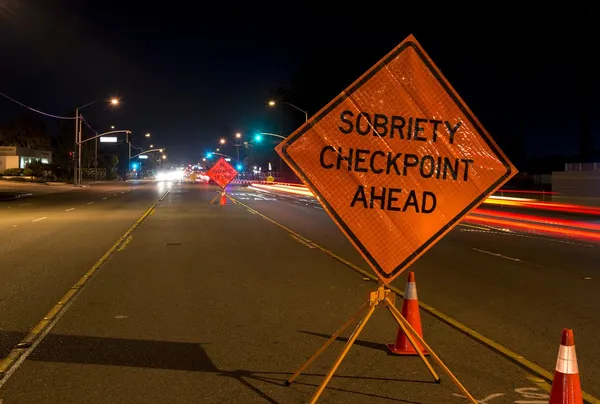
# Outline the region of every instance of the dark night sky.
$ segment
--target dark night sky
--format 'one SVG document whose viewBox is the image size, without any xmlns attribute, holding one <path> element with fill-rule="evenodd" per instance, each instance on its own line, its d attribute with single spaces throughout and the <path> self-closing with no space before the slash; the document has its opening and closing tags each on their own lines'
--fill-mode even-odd
<svg viewBox="0 0 600 404">
<path fill-rule="evenodd" d="M 278 15 L 254 10 L 245 15 L 229 15 L 234 5 L 214 11 L 199 3 L 169 2 L 142 2 L 78 0 L 0 0 L 0 91 L 34 107 L 60 115 L 72 115 L 74 107 L 101 97 L 120 96 L 124 103 L 115 110 L 98 104 L 85 110 L 85 115 L 101 131 L 112 125 L 129 128 L 139 134 L 151 131 L 154 143 L 168 147 L 170 157 L 197 159 L 221 137 L 257 129 L 277 131 L 279 123 L 276 112 L 265 107 L 273 87 L 289 87 L 293 81 L 303 86 L 290 101 L 314 113 L 412 32 L 467 103 L 511 158 L 524 146 L 529 157 L 556 153 L 577 154 L 579 145 L 578 84 L 582 78 L 593 97 L 597 91 L 597 67 L 590 68 L 598 50 L 597 28 L 589 10 L 531 11 L 488 8 L 430 10 L 434 8 L 389 10 L 368 17 L 368 12 L 345 5 L 321 14 L 317 6 L 302 5 L 312 11 L 304 15 L 298 4 L 288 4 L 289 10 Z M 0 121 L 6 121 L 23 110 L 0 98 Z M 285 113 L 284 135 L 289 133 L 300 117 L 293 110 Z M 597 100 L 590 99 L 593 115 L 597 112 Z"/>
</svg>

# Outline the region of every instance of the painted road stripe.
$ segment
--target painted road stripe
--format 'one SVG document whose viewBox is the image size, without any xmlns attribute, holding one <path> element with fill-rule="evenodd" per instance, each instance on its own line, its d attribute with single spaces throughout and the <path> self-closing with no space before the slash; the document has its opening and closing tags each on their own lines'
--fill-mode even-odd
<svg viewBox="0 0 600 404">
<path fill-rule="evenodd" d="M 76 208 L 69 208 L 64 210 L 66 211 L 64 212 L 68 212 L 73 210 Z"/>
<path fill-rule="evenodd" d="M 543 380 L 535 383 L 541 387 L 547 389 L 548 384 L 546 382 L 552 383 L 553 373 L 540 366 L 476 331 L 420 300 L 419 305 L 424 311 L 462 333 L 508 359 Z M 379 280 L 372 272 L 365 270 L 350 262 L 329 250 L 311 241 L 285 226 L 241 202 L 237 201 L 240 205 L 246 207 L 246 209 L 272 223 L 291 234 L 303 239 L 310 243 L 318 249 L 345 265 L 376 282 Z M 588 403 L 595 404 L 600 404 L 600 400 L 586 392 L 582 392 L 582 396 Z M 404 292 L 395 286 L 389 285 L 389 289 L 404 298 Z M 538 380 L 528 376 L 529 381 Z"/>
<path fill-rule="evenodd" d="M 294 239 L 307 247 L 312 249 L 316 247 L 309 242 L 308 242 L 304 239 L 297 236 L 293 234 L 290 234 L 290 238 L 291 237 Z"/>
<path fill-rule="evenodd" d="M 475 251 L 498 257 L 501 258 L 513 261 L 519 262 L 521 261 L 520 259 L 506 256 L 503 255 L 498 253 L 494 253 L 489 251 L 483 250 L 476 248 L 471 248 Z"/>
<path fill-rule="evenodd" d="M 121 252 L 122 251 L 126 248 L 131 241 L 133 237 L 131 234 L 121 245 L 118 249 L 117 251 Z M 154 210 L 153 208 L 150 213 L 151 215 Z"/>
<path fill-rule="evenodd" d="M 32 222 L 36 222 L 47 219 L 47 217 L 43 217 L 36 219 L 32 220 Z"/>
<path fill-rule="evenodd" d="M 69 290 L 38 324 L 32 328 L 30 332 L 16 346 L 5 358 L 0 361 L 0 387 L 2 387 L 10 377 L 34 350 L 70 306 L 74 299 L 92 276 L 121 245 L 142 222 L 147 218 L 150 213 L 168 194 L 171 190 L 167 190 L 156 202 L 145 211 L 142 215 L 117 241 L 87 272 L 79 281 L 72 286 Z"/>
<path fill-rule="evenodd" d="M 479 230 L 490 231 L 490 228 L 488 228 L 480 226 L 473 225 L 462 223 L 461 223 L 457 226 L 467 227 L 477 229 Z"/>
</svg>

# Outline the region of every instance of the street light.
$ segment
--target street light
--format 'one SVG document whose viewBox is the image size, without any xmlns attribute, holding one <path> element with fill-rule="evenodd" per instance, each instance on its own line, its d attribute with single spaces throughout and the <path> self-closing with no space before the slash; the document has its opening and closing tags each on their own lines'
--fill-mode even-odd
<svg viewBox="0 0 600 404">
<path fill-rule="evenodd" d="M 224 145 L 226 142 L 227 141 L 223 138 L 221 138 L 219 142 L 220 144 Z"/>
<path fill-rule="evenodd" d="M 274 137 L 282 139 L 287 139 L 283 136 L 278 134 L 267 132 L 260 132 L 255 135 L 254 140 L 259 143 L 262 141 L 262 135 Z M 282 170 L 283 165 L 283 161 L 280 155 L 279 164 L 279 175 L 282 176 L 283 168 Z"/>
<path fill-rule="evenodd" d="M 280 101 L 280 103 L 288 105 L 305 114 L 305 122 L 309 121 L 308 120 L 308 112 L 288 102 L 282 101 Z M 267 104 L 271 107 L 275 107 L 277 104 L 274 100 L 270 100 Z"/>
<path fill-rule="evenodd" d="M 80 118 L 81 120 L 80 112 L 81 110 L 102 100 L 103 99 L 97 99 L 81 106 L 76 108 L 75 125 L 75 145 L 77 156 L 74 162 L 74 186 L 81 185 L 81 159 L 82 155 L 81 151 L 82 137 Z M 116 97 L 109 100 L 109 104 L 114 106 L 118 105 L 120 101 Z"/>
<path fill-rule="evenodd" d="M 213 155 L 217 155 L 225 157 L 231 159 L 231 156 L 221 153 L 215 152 L 211 152 L 206 156 L 210 158 Z"/>
<path fill-rule="evenodd" d="M 151 144 L 150 147 L 151 148 L 155 147 Z"/>
<path fill-rule="evenodd" d="M 287 139 L 283 136 L 278 134 L 266 132 L 259 132 L 254 136 L 255 141 L 260 142 L 262 141 L 262 135 L 275 137 L 283 139 Z"/>
<path fill-rule="evenodd" d="M 130 156 L 130 159 L 153 152 L 157 152 L 161 153 L 165 150 L 163 149 L 150 149 L 148 150 L 142 151 L 142 152 L 132 156 Z"/>
<path fill-rule="evenodd" d="M 146 133 L 145 136 L 146 137 L 148 138 L 152 135 L 150 133 Z"/>
<path fill-rule="evenodd" d="M 239 132 L 238 131 L 235 135 L 235 137 L 237 140 L 235 146 L 237 150 L 237 161 L 239 164 L 240 158 L 240 146 L 241 148 L 240 140 L 242 136 L 243 135 Z"/>
</svg>

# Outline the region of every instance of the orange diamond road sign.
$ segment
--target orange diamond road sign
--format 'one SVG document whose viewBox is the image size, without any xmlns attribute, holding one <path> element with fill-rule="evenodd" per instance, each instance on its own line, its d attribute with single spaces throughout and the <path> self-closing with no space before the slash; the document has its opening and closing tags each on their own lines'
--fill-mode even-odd
<svg viewBox="0 0 600 404">
<path fill-rule="evenodd" d="M 228 163 L 222 156 L 215 164 L 206 174 L 209 177 L 215 181 L 221 188 L 225 188 L 237 175 L 238 173 L 233 166 Z"/>
<path fill-rule="evenodd" d="M 518 172 L 434 64 L 414 37 L 410 36 L 294 133 L 277 146 L 277 151 L 318 198 L 325 209 L 379 276 L 384 284 L 388 284 L 457 224 L 460 220 Z"/>
</svg>

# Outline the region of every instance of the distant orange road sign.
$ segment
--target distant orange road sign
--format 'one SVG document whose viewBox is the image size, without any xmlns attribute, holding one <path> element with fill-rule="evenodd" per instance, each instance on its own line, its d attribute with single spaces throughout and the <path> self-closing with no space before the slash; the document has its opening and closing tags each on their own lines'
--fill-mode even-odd
<svg viewBox="0 0 600 404">
<path fill-rule="evenodd" d="M 237 175 L 238 173 L 233 166 L 226 161 L 222 156 L 215 164 L 206 174 L 209 177 L 215 181 L 221 188 L 225 188 Z"/>
<path fill-rule="evenodd" d="M 388 284 L 455 226 L 466 215 L 518 172 L 428 56 L 414 37 L 410 36 L 301 127 L 278 145 L 276 150 L 317 197 L 327 212 L 368 262 L 384 284 Z"/>
</svg>

